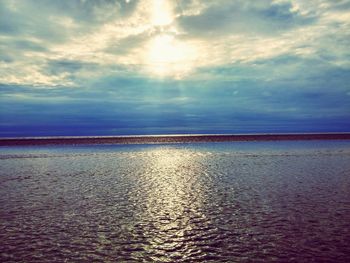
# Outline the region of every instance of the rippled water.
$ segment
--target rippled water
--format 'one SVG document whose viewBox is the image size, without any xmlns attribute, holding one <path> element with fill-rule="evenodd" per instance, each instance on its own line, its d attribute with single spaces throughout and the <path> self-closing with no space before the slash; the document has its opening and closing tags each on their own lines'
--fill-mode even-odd
<svg viewBox="0 0 350 263">
<path fill-rule="evenodd" d="M 251 142 L 206 144 L 105 146 L 5 147 L 1 148 L 0 161 L 1 169 L 0 186 L 0 262 L 217 262 L 345 262 L 350 260 L 350 141 L 329 142 L 325 141 L 305 142 Z"/>
</svg>

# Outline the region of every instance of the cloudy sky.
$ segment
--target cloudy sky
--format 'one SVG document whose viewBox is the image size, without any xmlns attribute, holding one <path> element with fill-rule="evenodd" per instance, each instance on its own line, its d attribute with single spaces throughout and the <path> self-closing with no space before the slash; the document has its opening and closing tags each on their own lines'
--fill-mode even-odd
<svg viewBox="0 0 350 263">
<path fill-rule="evenodd" d="M 321 132 L 350 131 L 350 0 L 84 0 L 0 0 L 0 136 L 99 135 L 136 134 L 202 133 Z"/>
</svg>

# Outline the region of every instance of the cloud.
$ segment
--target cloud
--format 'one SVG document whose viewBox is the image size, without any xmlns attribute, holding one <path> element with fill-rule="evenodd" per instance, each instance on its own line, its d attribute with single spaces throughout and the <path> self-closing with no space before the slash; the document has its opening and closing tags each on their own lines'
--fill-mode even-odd
<svg viewBox="0 0 350 263">
<path fill-rule="evenodd" d="M 123 0 L 64 0 L 60 1 L 40 0 L 29 0 L 25 1 L 17 0 L 6 0 L 1 2 L 1 18 L 2 32 L 11 34 L 16 33 L 24 33 L 28 28 L 32 29 L 27 33 L 39 33 L 45 31 L 49 28 L 54 30 L 56 34 L 63 29 L 61 27 L 55 30 L 56 25 L 66 26 L 70 24 L 66 23 L 67 22 L 75 23 L 82 28 L 87 25 L 90 26 L 101 24 L 112 20 L 125 18 L 133 12 L 138 2 L 137 0 L 132 0 L 127 2 Z"/>
<path fill-rule="evenodd" d="M 178 20 L 180 25 L 187 33 L 201 36 L 226 35 L 238 34 L 249 35 L 274 35 L 298 26 L 306 25 L 315 22 L 315 17 L 303 15 L 290 1 L 274 1 L 270 0 L 256 1 L 230 1 L 222 0 L 213 2 L 207 6 L 197 14 L 185 15 L 181 15 Z"/>
<path fill-rule="evenodd" d="M 329 128 L 349 131 L 350 84 L 350 14 L 349 1 L 307 0 L 220 0 L 216 1 L 186 0 L 170 1 L 167 10 L 160 10 L 153 0 L 114 1 L 110 0 L 89 1 L 77 0 L 54 1 L 44 0 L 0 0 L 0 112 L 2 135 L 21 134 L 27 130 L 31 134 L 43 134 L 46 126 L 49 133 L 72 134 L 97 133 L 95 134 L 161 132 L 231 132 L 283 130 L 325 130 Z"/>
<path fill-rule="evenodd" d="M 98 72 L 104 75 L 114 71 L 116 67 L 123 67 L 136 74 L 147 74 L 153 77 L 168 77 L 179 78 L 190 77 L 202 68 L 229 65 L 234 62 L 249 62 L 290 54 L 305 57 L 314 56 L 318 54 L 330 57 L 336 63 L 345 65 L 348 60 L 344 58 L 347 52 L 348 36 L 345 29 L 349 22 L 346 18 L 346 10 L 339 11 L 339 6 L 345 5 L 345 1 L 336 2 L 313 0 L 311 4 L 302 0 L 288 1 L 265 0 L 259 1 L 230 1 L 224 0 L 208 2 L 204 1 L 177 1 L 169 13 L 171 23 L 163 26 L 152 24 L 153 9 L 151 0 L 137 1 L 80 1 L 76 0 L 54 2 L 45 0 L 35 1 L 6 0 L 1 2 L 1 16 L 3 29 L 0 44 L 3 77 L 0 81 L 7 83 L 28 84 L 32 75 L 32 85 L 74 85 L 73 78 L 78 86 L 82 79 L 86 79 L 89 69 L 92 76 L 96 78 Z M 51 61 L 73 61 L 88 65 L 72 72 L 68 65 L 64 71 L 61 65 L 56 66 L 61 69 L 54 70 Z M 342 11 L 342 21 L 337 15 Z M 56 75 L 59 71 L 67 74 Z M 46 73 L 54 73 L 54 78 Z"/>
<path fill-rule="evenodd" d="M 144 45 L 147 40 L 149 40 L 150 32 L 143 32 L 139 34 L 130 35 L 120 39 L 118 41 L 112 40 L 110 40 L 105 49 L 106 53 L 111 53 L 115 55 L 122 55 L 127 53 L 132 52 L 132 50 L 139 48 L 139 47 Z"/>
</svg>

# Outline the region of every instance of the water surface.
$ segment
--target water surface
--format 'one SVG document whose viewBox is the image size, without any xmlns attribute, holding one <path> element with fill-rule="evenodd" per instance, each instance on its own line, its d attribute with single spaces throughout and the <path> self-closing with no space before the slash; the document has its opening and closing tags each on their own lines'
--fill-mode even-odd
<svg viewBox="0 0 350 263">
<path fill-rule="evenodd" d="M 282 142 L 243 142 L 159 145 L 121 145 L 1 147 L 0 162 L 0 262 L 214 262 L 272 262 L 345 262 L 350 260 L 350 141 L 286 141 Z"/>
</svg>

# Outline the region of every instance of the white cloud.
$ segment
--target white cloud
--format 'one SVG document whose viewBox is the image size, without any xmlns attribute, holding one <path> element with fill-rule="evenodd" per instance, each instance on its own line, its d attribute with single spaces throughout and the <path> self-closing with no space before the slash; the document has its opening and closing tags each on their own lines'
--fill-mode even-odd
<svg viewBox="0 0 350 263">
<path fill-rule="evenodd" d="M 232 64 L 252 64 L 263 59 L 273 59 L 282 55 L 292 55 L 304 59 L 317 58 L 328 59 L 331 64 L 344 68 L 349 67 L 349 37 L 350 9 L 345 8 L 350 1 L 300 0 L 263 0 L 259 1 L 247 0 L 235 0 L 202 1 L 198 0 L 169 2 L 165 7 L 157 0 L 129 1 L 97 1 L 65 1 L 55 2 L 42 0 L 38 1 L 24 1 L 6 0 L 1 2 L 3 9 L 0 13 L 5 21 L 0 29 L 0 69 L 2 73 L 0 79 L 2 83 L 42 85 L 72 85 L 111 74 L 136 74 L 167 78 L 191 78 L 199 68 L 219 67 Z M 50 61 L 78 61 L 81 65 L 79 69 L 63 72 L 48 71 L 47 67 Z M 118 67 L 124 69 L 119 72 Z M 39 12 L 38 16 L 33 15 Z"/>
</svg>

